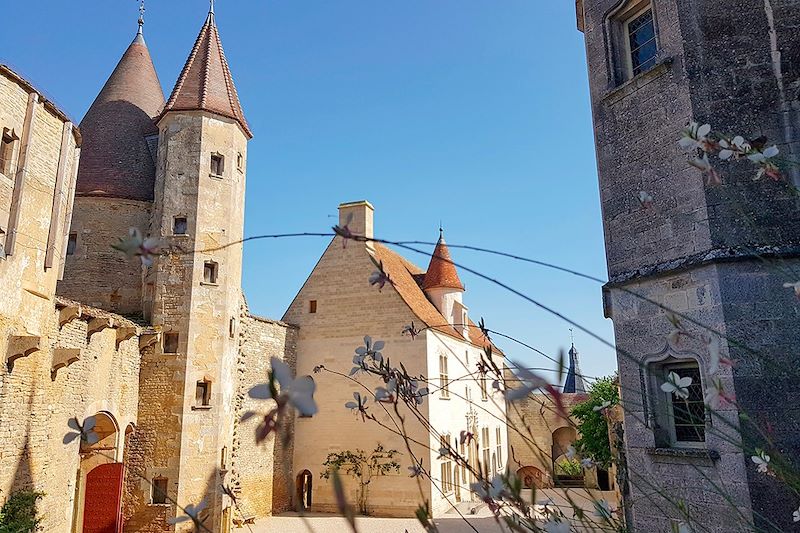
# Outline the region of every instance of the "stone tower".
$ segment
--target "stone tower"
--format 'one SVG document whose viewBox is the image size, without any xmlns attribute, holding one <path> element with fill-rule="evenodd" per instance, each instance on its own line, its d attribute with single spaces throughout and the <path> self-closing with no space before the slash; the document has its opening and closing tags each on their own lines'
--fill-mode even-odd
<svg viewBox="0 0 800 533">
<path fill-rule="evenodd" d="M 145 471 L 150 477 L 163 479 L 169 496 L 183 506 L 205 500 L 208 506 L 206 524 L 216 532 L 221 524 L 229 523 L 231 510 L 221 488 L 225 484 L 233 437 L 234 401 L 241 292 L 242 246 L 247 142 L 252 136 L 243 113 L 221 44 L 212 7 L 163 112 L 158 117 L 159 138 L 155 193 L 150 233 L 159 236 L 172 253 L 161 256 L 145 274 L 145 312 L 162 332 L 162 343 L 156 354 L 143 360 L 141 382 L 162 383 L 140 407 L 154 424 L 163 424 Z M 174 505 L 168 514 L 176 513 Z"/>
<path fill-rule="evenodd" d="M 59 282 L 57 293 L 75 300 L 126 315 L 140 315 L 142 311 L 142 272 L 140 266 L 109 247 L 133 227 L 147 230 L 154 196 L 155 164 L 158 134 L 154 119 L 164 106 L 164 95 L 145 42 L 140 18 L 139 30 L 80 124 L 84 142 L 78 173 L 70 238 L 63 280 Z"/>
<path fill-rule="evenodd" d="M 758 471 L 751 458 L 759 447 L 796 471 L 800 466 L 800 413 L 796 406 L 798 356 L 798 299 L 783 284 L 797 281 L 800 264 L 800 211 L 789 184 L 800 183 L 796 166 L 784 166 L 785 181 L 753 180 L 756 169 L 745 162 L 718 165 L 724 184 L 707 184 L 675 142 L 690 119 L 713 124 L 715 130 L 755 138 L 763 135 L 779 146 L 783 159 L 800 159 L 800 2 L 767 0 L 577 0 L 578 26 L 585 36 L 609 277 L 604 293 L 606 314 L 614 321 L 622 395 L 625 408 L 625 441 L 629 475 L 628 522 L 635 531 L 664 531 L 684 520 L 695 530 L 738 531 L 751 519 L 759 531 L 790 530 L 799 501 L 775 478 Z M 673 328 L 662 306 L 674 309 L 738 342 L 721 341 L 721 355 L 736 360 L 736 366 L 714 369 L 710 355 L 716 335 L 683 319 L 691 338 L 683 336 L 677 344 L 667 337 Z M 693 380 L 685 407 L 659 388 L 669 371 Z M 703 407 L 703 391 L 716 379 L 738 402 L 711 412 Z M 759 430 L 770 436 L 771 444 L 757 434 Z M 640 192 L 654 201 L 640 203 Z M 645 296 L 659 305 L 647 302 L 635 295 Z"/>
</svg>

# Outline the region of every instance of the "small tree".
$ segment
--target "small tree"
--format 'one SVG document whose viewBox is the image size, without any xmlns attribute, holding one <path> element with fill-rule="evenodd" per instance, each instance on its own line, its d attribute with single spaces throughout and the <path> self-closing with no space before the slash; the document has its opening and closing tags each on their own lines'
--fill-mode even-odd
<svg viewBox="0 0 800 533">
<path fill-rule="evenodd" d="M 388 450 L 384 449 L 383 445 L 378 444 L 376 448 L 368 454 L 359 448 L 354 451 L 347 450 L 339 452 L 329 453 L 323 465 L 325 468 L 320 477 L 328 480 L 335 470 L 351 476 L 359 482 L 358 506 L 360 514 L 368 515 L 368 486 L 374 476 L 386 475 L 393 471 L 398 474 L 400 465 L 394 458 L 401 453 L 394 449 Z"/>
<path fill-rule="evenodd" d="M 41 520 L 38 515 L 37 508 L 37 503 L 44 493 L 27 490 L 12 493 L 0 510 L 0 533 L 33 533 L 37 528 Z"/>
<path fill-rule="evenodd" d="M 589 391 L 589 399 L 574 406 L 571 413 L 578 421 L 577 429 L 581 437 L 574 445 L 576 450 L 583 456 L 591 459 L 597 464 L 603 467 L 608 467 L 612 461 L 612 457 L 608 434 L 608 426 L 604 411 L 608 407 L 619 404 L 619 394 L 615 376 L 608 376 L 599 379 L 592 384 Z"/>
</svg>

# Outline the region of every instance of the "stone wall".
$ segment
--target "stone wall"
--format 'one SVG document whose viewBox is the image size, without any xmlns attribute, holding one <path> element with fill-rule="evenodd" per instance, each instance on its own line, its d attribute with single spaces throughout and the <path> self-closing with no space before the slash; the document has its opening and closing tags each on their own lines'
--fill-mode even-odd
<svg viewBox="0 0 800 533">
<path fill-rule="evenodd" d="M 257 416 L 244 422 L 237 422 L 245 412 L 256 411 L 263 414 L 273 405 L 251 399 L 247 393 L 255 385 L 267 382 L 271 358 L 276 357 L 294 368 L 296 364 L 296 343 L 297 329 L 291 325 L 254 316 L 243 312 L 241 321 L 239 358 L 237 366 L 238 384 L 236 399 L 234 443 L 231 456 L 231 487 L 238 496 L 239 511 L 245 515 L 263 517 L 290 509 L 294 485 L 291 460 L 293 448 L 292 427 L 285 428 L 279 435 L 272 434 L 263 443 L 257 443 L 255 437 L 261 417 Z"/>
<path fill-rule="evenodd" d="M 145 235 L 149 233 L 151 202 L 84 196 L 76 196 L 70 233 L 76 236 L 75 254 L 67 255 L 63 280 L 58 283 L 58 294 L 127 316 L 143 316 L 142 297 L 142 267 L 140 262 L 131 260 L 119 251 L 112 248 L 121 238 L 126 238 L 131 228 L 139 228 Z"/>
</svg>

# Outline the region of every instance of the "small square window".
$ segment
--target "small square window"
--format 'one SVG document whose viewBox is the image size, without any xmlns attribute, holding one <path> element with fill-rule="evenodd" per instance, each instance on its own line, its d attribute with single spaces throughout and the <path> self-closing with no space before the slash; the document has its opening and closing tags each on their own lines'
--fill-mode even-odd
<svg viewBox="0 0 800 533">
<path fill-rule="evenodd" d="M 164 334 L 164 340 L 163 353 L 173 354 L 178 353 L 179 341 L 179 334 L 176 332 L 168 332 Z"/>
<path fill-rule="evenodd" d="M 173 235 L 187 235 L 187 218 L 182 216 L 174 217 L 173 228 Z"/>
<path fill-rule="evenodd" d="M 68 237 L 67 247 L 66 251 L 66 255 L 70 256 L 75 254 L 76 249 L 77 245 L 77 233 L 70 233 Z"/>
<path fill-rule="evenodd" d="M 224 157 L 220 154 L 211 154 L 211 168 L 210 170 L 212 175 L 220 177 L 223 176 L 224 170 Z"/>
<path fill-rule="evenodd" d="M 152 487 L 151 500 L 152 504 L 167 504 L 167 498 L 168 478 L 159 477 L 153 479 L 152 483 Z"/>
<path fill-rule="evenodd" d="M 310 300 L 309 303 L 309 313 L 316 313 L 317 311 L 317 301 L 315 300 Z"/>
<path fill-rule="evenodd" d="M 196 385 L 196 392 L 195 405 L 201 407 L 206 407 L 210 406 L 211 394 L 211 383 L 207 381 L 198 381 Z"/>
<path fill-rule="evenodd" d="M 217 284 L 218 270 L 218 264 L 214 262 L 205 262 L 204 264 L 203 279 L 205 283 L 213 284 Z"/>
</svg>

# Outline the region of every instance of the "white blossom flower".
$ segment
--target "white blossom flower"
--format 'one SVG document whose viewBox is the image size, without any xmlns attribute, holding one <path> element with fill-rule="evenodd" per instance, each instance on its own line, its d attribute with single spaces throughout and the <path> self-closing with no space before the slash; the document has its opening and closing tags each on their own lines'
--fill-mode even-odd
<svg viewBox="0 0 800 533">
<path fill-rule="evenodd" d="M 366 396 L 361 396 L 360 392 L 354 392 L 353 395 L 355 401 L 350 401 L 346 402 L 345 407 L 356 412 L 361 414 L 363 420 L 365 418 L 366 406 L 368 399 Z"/>
<path fill-rule="evenodd" d="M 733 395 L 726 393 L 720 379 L 717 376 L 711 379 L 711 385 L 706 388 L 704 392 L 704 402 L 713 409 L 719 409 L 721 405 L 728 403 L 732 404 L 736 401 Z"/>
<path fill-rule="evenodd" d="M 191 519 L 196 524 L 200 523 L 199 514 L 204 510 L 207 505 L 207 501 L 205 499 L 196 505 L 191 504 L 186 506 L 184 509 L 184 514 L 167 520 L 167 523 L 172 524 L 180 523 Z"/>
<path fill-rule="evenodd" d="M 668 393 L 674 394 L 676 398 L 683 399 L 688 399 L 689 395 L 688 387 L 692 384 L 693 380 L 690 376 L 681 377 L 674 372 L 670 372 L 667 377 L 667 381 L 661 385 L 661 390 Z"/>
<path fill-rule="evenodd" d="M 785 288 L 789 288 L 793 289 L 794 292 L 796 297 L 800 298 L 800 281 L 796 281 L 798 282 L 790 283 L 784 283 L 783 286 Z"/>
<path fill-rule="evenodd" d="M 711 335 L 705 339 L 710 358 L 709 371 L 712 375 L 717 373 L 721 366 L 732 366 L 734 362 L 727 358 L 721 357 L 721 339 L 716 335 Z"/>
<path fill-rule="evenodd" d="M 397 383 L 396 379 L 392 378 L 386 383 L 386 387 L 380 387 L 376 388 L 374 395 L 375 401 L 382 402 L 393 402 L 397 388 Z"/>
<path fill-rule="evenodd" d="M 705 182 L 709 185 L 718 184 L 722 183 L 721 177 L 711 164 L 707 153 L 703 153 L 702 157 L 694 157 L 688 161 L 690 165 L 700 170 L 704 175 Z"/>
<path fill-rule="evenodd" d="M 313 397 L 316 387 L 314 380 L 309 376 L 303 376 L 293 379 L 289 365 L 277 358 L 272 356 L 271 362 L 272 369 L 269 383 L 254 386 L 249 391 L 249 397 L 256 399 L 275 399 L 280 409 L 289 404 L 293 407 L 303 416 L 313 416 L 318 410 L 317 406 Z M 275 381 L 279 386 L 279 390 L 275 385 Z"/>
<path fill-rule="evenodd" d="M 711 148 L 711 142 L 707 137 L 711 130 L 710 124 L 706 124 L 700 125 L 696 122 L 690 122 L 688 126 L 682 132 L 682 136 L 678 142 L 681 147 L 687 150 L 690 149 L 699 149 L 706 152 Z"/>
<path fill-rule="evenodd" d="M 483 481 L 471 484 L 471 490 L 483 501 L 487 503 L 493 502 L 499 498 L 500 498 L 504 491 L 504 483 L 502 477 L 496 474 L 490 483 Z"/>
<path fill-rule="evenodd" d="M 551 519 L 543 525 L 543 528 L 546 533 L 570 533 L 571 529 L 569 522 L 556 519 Z"/>
<path fill-rule="evenodd" d="M 585 458 L 581 460 L 581 466 L 586 469 L 590 469 L 594 468 L 595 464 L 593 460 L 589 458 Z"/>
<path fill-rule="evenodd" d="M 364 337 L 364 346 L 360 346 L 355 349 L 356 357 L 353 361 L 356 365 L 361 363 L 368 357 L 370 357 L 377 362 L 381 362 L 383 359 L 381 351 L 385 345 L 384 341 L 373 341 L 371 337 L 368 335 Z M 357 358 L 361 362 L 357 363 Z"/>
<path fill-rule="evenodd" d="M 685 522 L 679 522 L 681 523 L 677 524 L 677 528 L 676 533 L 693 533 L 693 532 L 690 526 Z"/>
<path fill-rule="evenodd" d="M 139 256 L 144 266 L 151 266 L 153 262 L 153 256 L 158 255 L 159 251 L 159 240 L 154 237 L 143 238 L 141 231 L 137 228 L 130 228 L 128 237 L 119 239 L 117 244 L 112 245 L 112 248 L 123 252 L 130 258 Z"/>
<path fill-rule="evenodd" d="M 800 507 L 798 507 L 798 509 L 793 512 L 793 522 L 800 522 Z"/>
<path fill-rule="evenodd" d="M 756 449 L 756 455 L 751 456 L 752 462 L 756 464 L 757 470 L 761 473 L 767 473 L 769 468 L 769 464 L 771 459 L 762 449 Z"/>
<path fill-rule="evenodd" d="M 566 450 L 565 452 L 565 456 L 571 461 L 574 459 L 577 453 L 576 450 L 573 445 L 569 445 Z"/>
<path fill-rule="evenodd" d="M 638 198 L 640 203 L 642 207 L 647 208 L 652 206 L 654 200 L 652 196 L 648 192 L 644 191 L 639 191 Z"/>
<path fill-rule="evenodd" d="M 424 471 L 421 465 L 415 464 L 416 465 L 409 466 L 408 469 L 410 472 L 409 477 L 418 477 L 424 474 Z"/>
<path fill-rule="evenodd" d="M 608 401 L 601 402 L 603 403 L 599 405 L 597 405 L 592 408 L 594 412 L 600 412 L 605 410 L 609 407 L 611 406 L 611 401 L 606 400 Z"/>
<path fill-rule="evenodd" d="M 604 499 L 594 501 L 594 515 L 603 519 L 607 521 L 611 519 L 612 515 L 612 509 L 609 503 Z"/>
<path fill-rule="evenodd" d="M 377 285 L 380 292 L 386 284 L 393 285 L 394 283 L 390 278 L 389 274 L 385 272 L 382 261 L 376 264 L 378 270 L 372 272 L 369 278 L 370 285 Z"/>
<path fill-rule="evenodd" d="M 73 431 L 69 432 L 64 436 L 63 441 L 64 444 L 69 444 L 77 438 L 79 437 L 83 443 L 90 445 L 96 444 L 99 440 L 99 436 L 94 430 L 96 423 L 96 419 L 93 415 L 85 419 L 82 424 L 74 417 L 70 419 L 67 424 Z"/>
</svg>

